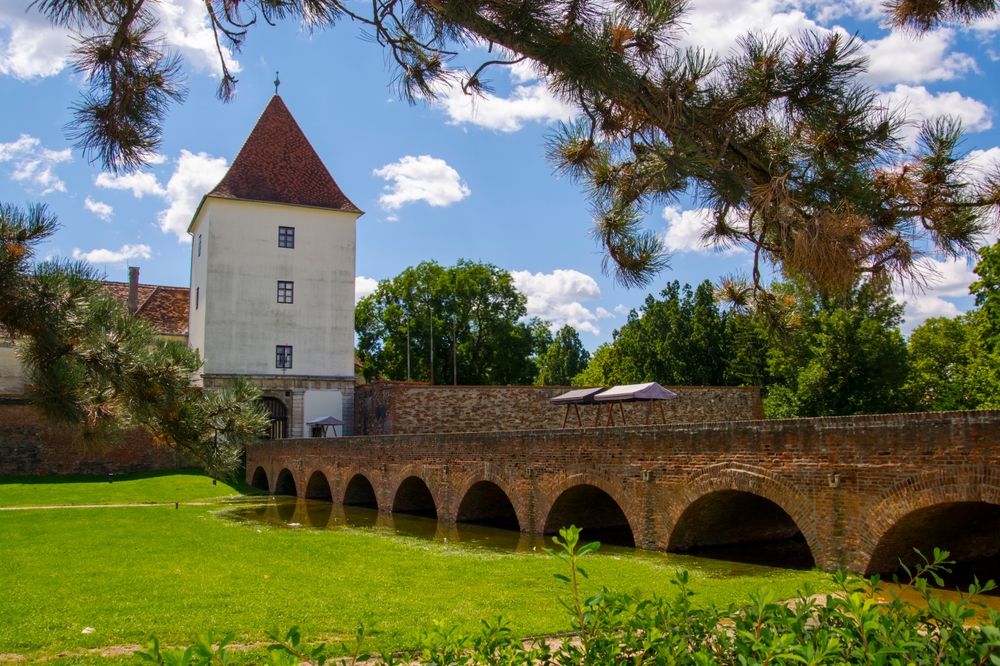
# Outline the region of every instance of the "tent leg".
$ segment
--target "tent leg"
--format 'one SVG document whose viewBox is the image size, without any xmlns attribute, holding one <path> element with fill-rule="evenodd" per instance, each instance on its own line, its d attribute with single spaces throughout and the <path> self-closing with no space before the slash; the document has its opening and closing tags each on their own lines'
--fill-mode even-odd
<svg viewBox="0 0 1000 666">
<path fill-rule="evenodd" d="M 623 424 L 623 426 L 627 425 L 623 404 L 623 402 L 618 402 L 619 406 Z"/>
<path fill-rule="evenodd" d="M 664 425 L 666 422 L 663 406 L 663 402 L 659 400 L 659 408 L 661 416 L 662 422 Z"/>
<path fill-rule="evenodd" d="M 570 405 L 566 404 L 566 409 L 564 414 L 564 418 L 562 422 L 562 428 L 565 428 L 570 408 Z"/>
<path fill-rule="evenodd" d="M 580 414 L 579 407 L 578 405 L 574 405 L 575 410 L 578 422 L 578 426 L 582 428 L 582 420 Z"/>
</svg>

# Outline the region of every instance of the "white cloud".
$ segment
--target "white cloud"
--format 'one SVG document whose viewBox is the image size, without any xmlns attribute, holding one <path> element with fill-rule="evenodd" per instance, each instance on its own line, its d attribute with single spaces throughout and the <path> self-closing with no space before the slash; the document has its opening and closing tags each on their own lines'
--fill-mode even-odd
<svg viewBox="0 0 1000 666">
<path fill-rule="evenodd" d="M 801 10 L 796 2 L 776 0 L 749 0 L 745 2 L 733 2 L 729 0 L 702 0 L 691 3 L 688 13 L 683 16 L 684 32 L 681 36 L 681 43 L 686 46 L 701 47 L 721 56 L 726 56 L 735 45 L 739 37 L 751 32 L 768 35 L 793 36 L 805 30 L 811 30 L 821 33 L 829 32 Z"/>
<path fill-rule="evenodd" d="M 416 156 L 404 156 L 398 161 L 374 170 L 373 174 L 392 183 L 384 188 L 379 200 L 382 206 L 390 210 L 397 210 L 407 203 L 423 201 L 434 207 L 447 207 L 471 195 L 471 190 L 460 178 L 458 172 L 441 159 L 426 155 Z"/>
<path fill-rule="evenodd" d="M 91 197 L 87 196 L 84 201 L 85 208 L 96 215 L 102 220 L 109 221 L 113 215 L 113 207 L 106 203 L 99 201 L 94 201 Z"/>
<path fill-rule="evenodd" d="M 549 323 L 551 329 L 556 330 L 565 325 L 573 326 L 577 331 L 599 334 L 600 329 L 594 324 L 601 317 L 586 307 L 580 302 L 599 298 L 601 294 L 597 282 L 590 276 L 578 271 L 569 269 L 557 269 L 550 273 L 532 273 L 528 271 L 512 271 L 511 274 L 515 287 L 527 297 L 527 314 L 531 317 L 537 317 Z"/>
<path fill-rule="evenodd" d="M 187 228 L 202 196 L 218 184 L 227 171 L 227 159 L 213 157 L 204 152 L 194 153 L 182 148 L 173 173 L 164 187 L 156 176 L 149 172 L 135 172 L 119 175 L 100 173 L 95 180 L 97 186 L 109 189 L 131 191 L 134 197 L 141 198 L 147 195 L 159 197 L 168 202 L 168 207 L 158 213 L 157 220 L 162 232 L 175 234 L 180 242 L 191 242 L 187 232 Z"/>
<path fill-rule="evenodd" d="M 150 195 L 162 197 L 166 195 L 166 191 L 161 185 L 155 175 L 149 172 L 134 171 L 129 173 L 115 174 L 104 172 L 99 174 L 95 179 L 95 184 L 100 188 L 131 191 L 134 197 L 142 198 L 146 195 Z"/>
<path fill-rule="evenodd" d="M 967 54 L 959 52 L 947 53 L 955 40 L 954 30 L 944 28 L 917 36 L 895 30 L 883 38 L 866 42 L 863 52 L 870 58 L 868 76 L 869 80 L 876 85 L 889 85 L 897 83 L 914 83 L 947 80 L 951 80 L 978 69 L 975 60 Z"/>
<path fill-rule="evenodd" d="M 205 152 L 193 153 L 182 149 L 173 174 L 167 183 L 165 197 L 169 203 L 169 207 L 158 214 L 158 223 L 163 233 L 174 233 L 181 242 L 190 242 L 187 230 L 198 204 L 203 196 L 222 180 L 227 170 L 227 159 L 219 157 L 212 157 Z"/>
<path fill-rule="evenodd" d="M 706 228 L 711 222 L 714 212 L 710 209 L 703 208 L 691 210 L 682 210 L 674 206 L 666 206 L 662 215 L 667 224 L 667 228 L 663 236 L 664 246 L 670 251 L 707 253 L 712 252 L 721 252 L 725 254 L 731 254 L 743 252 L 742 248 L 734 247 L 721 248 L 705 242 L 702 237 Z"/>
<path fill-rule="evenodd" d="M 72 38 L 67 30 L 60 28 L 53 28 L 47 19 L 34 10 L 25 11 L 23 3 L 16 3 L 9 7 L 0 7 L 0 74 L 24 80 L 39 77 L 47 77 L 56 75 L 66 67 L 69 54 L 72 48 Z M 3 32 L 7 32 L 5 40 Z"/>
<path fill-rule="evenodd" d="M 894 290 L 895 298 L 905 306 L 902 330 L 907 334 L 930 317 L 954 317 L 961 312 L 953 302 L 945 299 L 967 296 L 969 292 L 969 286 L 977 277 L 970 262 L 963 258 L 949 258 L 941 260 L 926 257 L 920 261 L 923 272 L 927 277 L 927 285 L 921 290 L 915 285 L 898 285 Z"/>
<path fill-rule="evenodd" d="M 974 132 L 986 130 L 992 127 L 991 111 L 987 105 L 973 98 L 964 96 L 957 92 L 930 93 L 924 86 L 910 86 L 898 83 L 893 90 L 882 95 L 883 102 L 891 109 L 902 109 L 913 124 L 904 129 L 903 141 L 911 147 L 915 144 L 921 121 L 947 115 L 960 120 L 966 130 Z"/>
<path fill-rule="evenodd" d="M 576 114 L 576 108 L 557 98 L 549 89 L 545 82 L 536 80 L 538 75 L 529 66 L 522 63 L 508 73 L 516 84 L 507 98 L 488 92 L 479 95 L 466 95 L 458 85 L 443 85 L 438 91 L 439 97 L 432 103 L 447 112 L 450 124 L 467 124 L 503 132 L 516 132 L 529 122 L 550 122 L 571 120 Z"/>
<path fill-rule="evenodd" d="M 355 281 L 355 303 L 374 292 L 378 285 L 378 280 L 363 276 L 356 276 Z"/>
<path fill-rule="evenodd" d="M 65 183 L 55 174 L 54 169 L 57 164 L 72 160 L 70 148 L 58 151 L 42 147 L 40 139 L 23 133 L 17 140 L 9 143 L 0 143 L 0 162 L 11 162 L 15 169 L 9 174 L 12 180 L 40 188 L 40 194 L 43 195 L 58 191 L 66 192 Z"/>
<path fill-rule="evenodd" d="M 34 8 L 25 11 L 23 3 L 5 3 L 11 7 L 0 5 L 0 73 L 20 79 L 55 76 L 68 66 L 71 52 L 75 44 L 69 28 L 55 27 Z M 167 47 L 184 55 L 195 68 L 218 75 L 221 71 L 213 32 L 210 27 L 203 0 L 162 0 L 149 5 L 160 22 L 159 34 Z M 223 47 L 223 53 L 230 70 L 235 73 L 240 72 L 240 65 L 229 49 Z"/>
<path fill-rule="evenodd" d="M 129 260 L 138 258 L 147 259 L 151 257 L 151 249 L 148 245 L 142 244 L 131 245 L 125 244 L 117 251 L 105 249 L 96 249 L 84 252 L 77 248 L 72 251 L 72 255 L 74 259 L 86 261 L 90 263 L 113 263 L 118 264 L 123 263 Z"/>
</svg>

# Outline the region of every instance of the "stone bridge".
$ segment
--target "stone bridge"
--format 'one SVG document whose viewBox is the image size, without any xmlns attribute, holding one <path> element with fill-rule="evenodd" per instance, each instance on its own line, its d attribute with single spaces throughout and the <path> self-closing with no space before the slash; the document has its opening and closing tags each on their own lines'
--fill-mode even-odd
<svg viewBox="0 0 1000 666">
<path fill-rule="evenodd" d="M 980 411 L 528 431 L 402 435 L 260 442 L 247 450 L 247 483 L 275 493 L 435 517 L 446 523 L 477 523 L 547 535 L 572 522 L 599 539 L 650 549 L 691 552 L 792 539 L 808 549 L 809 562 L 828 570 L 839 568 L 865 574 L 890 571 L 916 547 L 928 553 L 935 545 L 950 549 L 957 560 L 975 560 L 1000 554 L 1000 411 Z"/>
</svg>

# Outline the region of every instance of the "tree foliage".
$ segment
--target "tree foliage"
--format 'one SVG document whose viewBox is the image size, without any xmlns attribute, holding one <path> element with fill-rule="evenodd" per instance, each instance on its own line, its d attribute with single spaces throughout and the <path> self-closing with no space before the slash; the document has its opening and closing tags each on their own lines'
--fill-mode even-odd
<svg viewBox="0 0 1000 666">
<path fill-rule="evenodd" d="M 221 391 L 205 391 L 192 382 L 201 365 L 197 352 L 180 343 L 158 340 L 149 324 L 128 311 L 124 305 L 104 290 L 94 269 L 81 262 L 34 262 L 36 244 L 56 231 L 57 223 L 42 205 L 23 210 L 6 204 L 0 208 L 0 324 L 8 336 L 16 339 L 35 407 L 53 421 L 74 425 L 86 440 L 109 441 L 124 428 L 139 427 L 150 433 L 155 441 L 191 456 L 217 477 L 232 472 L 238 465 L 243 446 L 261 433 L 268 420 L 256 402 L 260 392 L 247 382 L 239 381 Z"/>
<path fill-rule="evenodd" d="M 630 312 L 627 322 L 614 335 L 613 343 L 598 349 L 586 371 L 577 377 L 577 383 L 592 385 L 626 384 L 653 381 L 663 384 L 716 385 L 723 383 L 728 352 L 725 318 L 714 301 L 712 285 L 706 280 L 694 290 L 687 284 L 682 288 L 679 282 L 673 281 L 662 290 L 658 299 L 649 294 L 640 310 Z"/>
<path fill-rule="evenodd" d="M 432 383 L 483 384 L 532 384 L 538 371 L 533 359 L 552 342 L 547 329 L 539 320 L 521 321 L 526 316 L 525 297 L 517 291 L 509 273 L 490 264 L 459 260 L 455 266 L 443 267 L 431 260 L 406 269 L 396 277 L 380 282 L 376 290 L 356 305 L 355 320 L 359 352 L 367 378 L 424 380 Z"/>
<path fill-rule="evenodd" d="M 557 332 L 553 340 L 539 357 L 539 373 L 535 383 L 542 385 L 563 386 L 572 384 L 574 378 L 586 368 L 590 358 L 590 354 L 584 347 L 576 331 L 572 326 L 566 325 Z"/>
<path fill-rule="evenodd" d="M 483 89 L 485 67 L 531 59 L 560 96 L 577 107 L 579 117 L 552 137 L 549 153 L 555 167 L 576 177 L 591 192 L 595 217 L 594 236 L 605 250 L 606 266 L 625 285 L 645 285 L 668 261 L 660 239 L 641 222 L 645 209 L 686 192 L 715 213 L 704 237 L 719 243 L 745 245 L 753 254 L 748 294 L 762 295 L 761 267 L 766 261 L 822 292 L 848 292 L 861 276 L 918 276 L 920 250 L 927 245 L 949 254 L 969 253 L 1000 202 L 1000 177 L 996 174 L 971 175 L 960 160 L 961 126 L 945 118 L 924 123 L 918 148 L 907 150 L 899 140 L 905 118 L 882 107 L 876 92 L 860 81 L 866 65 L 858 41 L 839 32 L 788 39 L 749 33 L 725 57 L 677 45 L 686 3 L 682 0 L 488 0 L 376 0 L 369 9 L 339 0 L 215 0 L 204 3 L 219 42 L 238 50 L 254 22 L 297 19 L 312 27 L 325 27 L 347 18 L 363 26 L 397 62 L 399 87 L 410 100 L 433 97 L 447 79 L 459 80 L 470 94 Z M 154 39 L 156 19 L 149 9 L 152 0 L 36 0 L 34 6 L 56 23 L 80 31 L 77 65 L 89 85 L 76 110 L 77 145 L 112 169 L 131 168 L 147 160 L 157 146 L 165 105 L 181 97 L 177 63 Z M 995 0 L 896 0 L 891 11 L 896 22 L 925 30 L 943 20 L 969 20 L 996 12 Z M 488 43 L 502 54 L 471 72 L 452 68 L 456 51 L 474 43 Z M 226 70 L 219 94 L 228 98 L 236 81 Z"/>
</svg>

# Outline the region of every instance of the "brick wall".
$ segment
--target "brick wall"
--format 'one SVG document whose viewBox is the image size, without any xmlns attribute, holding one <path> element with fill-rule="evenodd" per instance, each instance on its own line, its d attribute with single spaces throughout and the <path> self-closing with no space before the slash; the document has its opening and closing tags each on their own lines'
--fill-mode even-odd
<svg viewBox="0 0 1000 666">
<path fill-rule="evenodd" d="M 129 431 L 114 445 L 98 446 L 80 441 L 69 428 L 47 424 L 30 405 L 18 400 L 10 400 L 0 404 L 0 475 L 20 476 L 26 475 L 123 473 L 187 467 L 191 466 L 167 448 L 154 445 L 147 435 L 140 431 Z"/>
<path fill-rule="evenodd" d="M 549 399 L 566 391 L 567 387 L 498 386 L 434 386 L 423 384 L 396 382 L 374 382 L 357 387 L 355 402 L 355 433 L 367 435 L 559 429 L 566 415 L 566 407 L 550 404 Z M 716 387 L 670 386 L 681 397 L 661 403 L 626 403 L 622 405 L 627 425 L 694 422 L 763 419 L 759 389 L 755 387 Z M 585 405 L 579 407 L 579 423 L 576 410 L 570 407 L 567 427 L 608 426 L 608 405 Z M 613 425 L 622 425 L 621 409 L 616 404 L 613 408 Z"/>
</svg>

